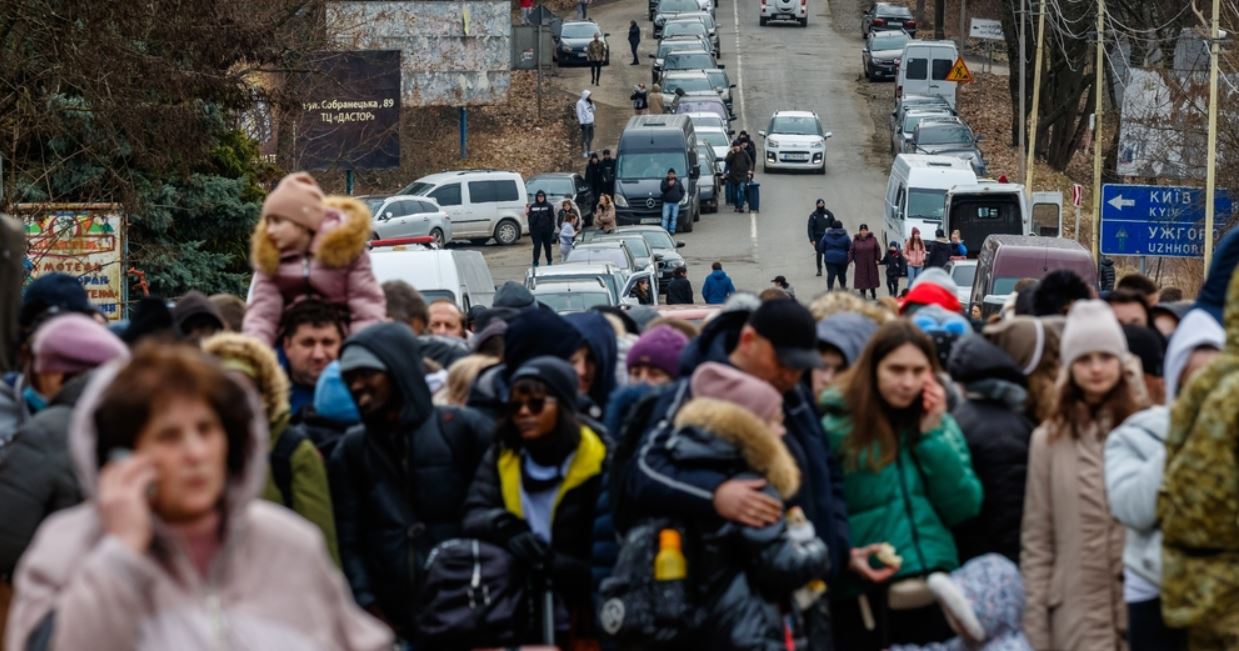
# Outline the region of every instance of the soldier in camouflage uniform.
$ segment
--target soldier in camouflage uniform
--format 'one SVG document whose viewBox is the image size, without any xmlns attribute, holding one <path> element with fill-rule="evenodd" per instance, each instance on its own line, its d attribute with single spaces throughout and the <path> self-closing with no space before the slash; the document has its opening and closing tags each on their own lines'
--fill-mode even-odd
<svg viewBox="0 0 1239 651">
<path fill-rule="evenodd" d="M 1226 329 L 1226 343 L 1218 358 L 1184 386 L 1173 409 L 1167 445 L 1167 463 L 1158 501 L 1158 513 L 1163 529 L 1163 563 L 1162 608 L 1167 625 L 1188 629 L 1191 650 L 1239 649 L 1239 275 L 1233 272 L 1239 256 L 1239 230 L 1235 230 L 1222 241 L 1198 306 L 1217 314 L 1224 307 L 1222 322 Z M 1224 303 L 1217 300 L 1218 289 L 1227 286 Z"/>
</svg>

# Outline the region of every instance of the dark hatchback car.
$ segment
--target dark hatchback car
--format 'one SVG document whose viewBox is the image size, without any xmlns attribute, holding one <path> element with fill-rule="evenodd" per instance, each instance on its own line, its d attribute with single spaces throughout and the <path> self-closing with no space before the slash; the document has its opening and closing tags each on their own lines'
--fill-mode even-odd
<svg viewBox="0 0 1239 651">
<path fill-rule="evenodd" d="M 910 38 L 908 34 L 901 30 L 881 30 L 872 32 L 867 36 L 865 46 L 862 50 L 862 60 L 866 78 L 871 81 L 882 79 L 895 79 L 904 48 Z"/>
<path fill-rule="evenodd" d="M 587 49 L 596 33 L 606 48 L 606 58 L 603 65 L 609 65 L 609 47 L 606 40 L 610 33 L 604 33 L 598 25 L 592 21 L 568 21 L 563 23 L 558 33 L 554 38 L 555 42 L 555 57 L 559 65 L 564 66 L 588 63 Z"/>
<path fill-rule="evenodd" d="M 912 39 L 916 37 L 917 24 L 910 10 L 906 7 L 900 5 L 887 3 L 875 3 L 862 15 L 862 37 L 867 37 L 872 31 L 897 30 L 901 29 L 907 32 Z"/>
<path fill-rule="evenodd" d="M 525 183 L 528 195 L 531 202 L 540 189 L 546 194 L 548 202 L 557 205 L 564 198 L 572 199 L 577 205 L 586 221 L 586 225 L 592 226 L 593 216 L 593 207 L 596 200 L 590 187 L 580 174 L 568 172 L 553 172 L 536 175 L 527 179 Z"/>
</svg>

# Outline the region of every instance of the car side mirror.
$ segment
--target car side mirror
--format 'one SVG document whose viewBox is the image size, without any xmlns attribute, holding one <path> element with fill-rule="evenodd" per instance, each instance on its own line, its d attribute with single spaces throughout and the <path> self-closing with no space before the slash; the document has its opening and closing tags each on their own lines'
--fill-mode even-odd
<svg viewBox="0 0 1239 651">
<path fill-rule="evenodd" d="M 763 138 L 767 136 L 767 132 L 764 130 L 759 130 L 758 133 Z"/>
<path fill-rule="evenodd" d="M 726 66 L 722 64 L 718 64 L 717 67 L 720 69 L 725 69 L 726 67 Z"/>
<path fill-rule="evenodd" d="M 686 247 L 686 242 L 680 241 L 676 241 L 675 244 L 677 249 Z"/>
<path fill-rule="evenodd" d="M 607 37 L 608 37 L 612 34 L 608 33 L 604 33 L 604 38 Z"/>
<path fill-rule="evenodd" d="M 730 84 L 729 87 L 733 89 L 737 87 L 737 85 L 735 84 Z"/>
<path fill-rule="evenodd" d="M 824 134 L 824 138 L 828 139 L 833 137 L 833 132 L 827 132 Z"/>
<path fill-rule="evenodd" d="M 390 219 L 393 217 L 393 213 L 389 211 L 382 216 L 382 220 L 385 221 Z"/>
<path fill-rule="evenodd" d="M 986 140 L 986 135 L 984 134 L 976 134 L 974 137 L 974 142 L 980 142 Z"/>
<path fill-rule="evenodd" d="M 862 48 L 862 54 L 868 54 L 870 50 L 867 46 L 866 48 Z"/>
<path fill-rule="evenodd" d="M 657 58 L 655 54 L 647 54 L 647 57 L 651 59 L 655 59 Z"/>
</svg>

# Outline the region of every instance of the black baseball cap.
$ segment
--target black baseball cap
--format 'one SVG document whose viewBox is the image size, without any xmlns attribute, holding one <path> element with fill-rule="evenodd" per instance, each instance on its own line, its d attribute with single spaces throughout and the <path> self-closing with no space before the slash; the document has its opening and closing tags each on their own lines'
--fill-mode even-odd
<svg viewBox="0 0 1239 651">
<path fill-rule="evenodd" d="M 822 367 L 823 363 L 817 349 L 816 322 L 808 309 L 794 299 L 781 299 L 763 302 L 750 316 L 748 323 L 759 335 L 772 343 L 779 361 L 785 367 L 802 370 Z"/>
</svg>

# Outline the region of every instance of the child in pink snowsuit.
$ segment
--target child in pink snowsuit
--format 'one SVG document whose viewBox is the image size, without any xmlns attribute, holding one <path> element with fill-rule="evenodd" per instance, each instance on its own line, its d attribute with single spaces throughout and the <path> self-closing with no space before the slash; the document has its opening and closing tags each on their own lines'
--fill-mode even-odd
<svg viewBox="0 0 1239 651">
<path fill-rule="evenodd" d="M 251 261 L 254 271 L 248 308 L 243 321 L 242 332 L 274 346 L 277 341 L 279 323 L 286 308 L 302 299 L 313 297 L 338 307 L 346 317 L 349 335 L 386 317 L 385 297 L 373 273 L 366 245 L 372 232 L 370 211 L 360 202 L 347 197 L 325 197 L 315 180 L 306 172 L 287 175 L 266 198 L 251 241 Z"/>
</svg>

